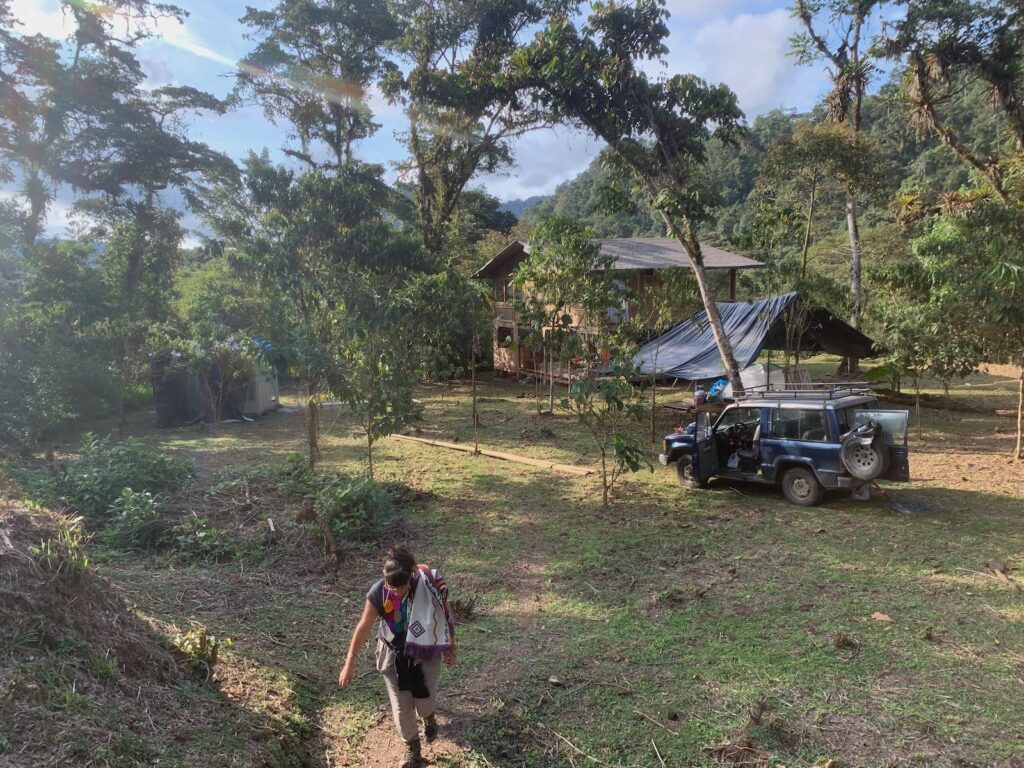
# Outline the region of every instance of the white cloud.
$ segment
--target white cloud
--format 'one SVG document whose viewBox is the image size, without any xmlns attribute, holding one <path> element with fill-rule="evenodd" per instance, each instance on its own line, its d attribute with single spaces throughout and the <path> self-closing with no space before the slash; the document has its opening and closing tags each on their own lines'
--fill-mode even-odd
<svg viewBox="0 0 1024 768">
<path fill-rule="evenodd" d="M 375 117 L 378 121 L 392 119 L 404 122 L 405 118 L 405 107 L 399 103 L 391 103 L 376 85 L 371 85 L 366 91 L 364 97 L 365 102 L 372 112 Z"/>
<path fill-rule="evenodd" d="M 60 0 L 11 0 L 10 5 L 13 17 L 20 23 L 19 31 L 24 34 L 41 34 L 60 39 L 73 30 L 74 21 L 70 14 L 63 12 Z M 146 42 L 164 42 L 187 53 L 234 68 L 236 63 L 235 59 L 215 50 L 192 31 L 186 24 L 171 16 L 162 16 L 145 22 L 131 21 L 132 27 L 141 22 L 156 35 Z"/>
<path fill-rule="evenodd" d="M 162 17 L 153 22 L 153 29 L 162 41 L 190 54 L 234 69 L 237 63 L 235 59 L 212 49 L 195 34 L 184 22 L 172 17 Z"/>
<path fill-rule="evenodd" d="M 672 19 L 682 19 L 697 20 L 721 17 L 727 17 L 741 11 L 749 13 L 754 10 L 767 9 L 778 5 L 778 0 L 668 0 L 666 7 L 670 13 Z"/>
<path fill-rule="evenodd" d="M 741 14 L 731 18 L 719 18 L 706 23 L 694 30 L 683 25 L 673 24 L 669 41 L 669 73 L 692 72 L 712 82 L 724 82 L 736 92 L 741 106 L 750 120 L 757 115 L 777 107 L 795 107 L 802 110 L 810 108 L 825 88 L 825 74 L 819 69 L 798 67 L 789 53 L 789 38 L 797 29 L 797 22 L 785 8 L 762 14 Z"/>
<path fill-rule="evenodd" d="M 43 237 L 49 237 L 65 236 L 73 227 L 73 210 L 74 198 L 70 190 L 64 188 L 59 190 L 47 208 L 43 224 Z M 0 188 L 0 200 L 7 201 L 14 201 L 23 207 L 26 201 L 15 189 L 8 187 Z"/>
<path fill-rule="evenodd" d="M 175 85 L 177 81 L 172 62 L 164 55 L 151 55 L 147 53 L 140 53 L 138 58 L 145 74 L 145 78 L 142 84 L 142 88 L 150 91 L 162 87 Z"/>
<path fill-rule="evenodd" d="M 41 34 L 54 38 L 60 38 L 70 31 L 73 23 L 70 19 L 66 18 L 59 0 L 11 0 L 10 7 L 13 18 L 20 23 L 18 31 L 23 34 Z"/>
<path fill-rule="evenodd" d="M 501 200 L 520 199 L 542 194 L 550 194 L 559 183 L 575 177 L 584 170 L 599 153 L 602 144 L 581 131 L 567 128 L 557 128 L 527 134 L 514 143 L 513 150 L 517 165 L 504 173 L 481 176 L 474 182 L 474 186 L 485 186 L 489 192 Z"/>
</svg>

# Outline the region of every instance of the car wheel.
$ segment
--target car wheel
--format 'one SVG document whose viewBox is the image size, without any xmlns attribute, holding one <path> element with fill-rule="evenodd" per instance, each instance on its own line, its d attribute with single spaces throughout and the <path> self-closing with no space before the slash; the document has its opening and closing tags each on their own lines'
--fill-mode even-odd
<svg viewBox="0 0 1024 768">
<path fill-rule="evenodd" d="M 842 458 L 847 471 L 854 477 L 860 480 L 866 481 L 875 479 L 885 472 L 888 458 L 887 446 L 877 441 L 869 445 L 864 445 L 855 440 L 847 443 L 842 447 Z"/>
<path fill-rule="evenodd" d="M 681 486 L 693 489 L 698 489 L 706 487 L 706 483 L 699 483 L 694 472 L 693 460 L 693 456 L 684 455 L 679 458 L 676 463 L 676 468 L 677 478 Z"/>
<path fill-rule="evenodd" d="M 802 506 L 815 506 L 820 503 L 824 495 L 824 490 L 813 471 L 805 467 L 793 467 L 785 472 L 782 478 L 782 490 L 787 500 L 794 504 Z"/>
</svg>

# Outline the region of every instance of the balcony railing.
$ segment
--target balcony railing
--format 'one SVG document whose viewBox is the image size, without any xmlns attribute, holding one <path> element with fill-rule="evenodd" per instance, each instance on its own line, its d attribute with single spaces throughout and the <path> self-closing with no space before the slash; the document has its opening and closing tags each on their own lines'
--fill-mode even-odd
<svg viewBox="0 0 1024 768">
<path fill-rule="evenodd" d="M 495 302 L 494 307 L 494 319 L 497 324 L 514 324 L 518 323 L 518 316 L 514 304 L 507 302 Z"/>
</svg>

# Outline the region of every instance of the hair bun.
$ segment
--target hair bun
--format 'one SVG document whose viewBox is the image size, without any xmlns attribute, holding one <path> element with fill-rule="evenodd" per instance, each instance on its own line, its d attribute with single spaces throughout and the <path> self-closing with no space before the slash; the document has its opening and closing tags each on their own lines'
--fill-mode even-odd
<svg viewBox="0 0 1024 768">
<path fill-rule="evenodd" d="M 416 559 L 408 545 L 401 544 L 390 547 L 383 568 L 385 581 L 391 586 L 403 586 L 408 583 L 410 578 L 416 567 Z"/>
</svg>

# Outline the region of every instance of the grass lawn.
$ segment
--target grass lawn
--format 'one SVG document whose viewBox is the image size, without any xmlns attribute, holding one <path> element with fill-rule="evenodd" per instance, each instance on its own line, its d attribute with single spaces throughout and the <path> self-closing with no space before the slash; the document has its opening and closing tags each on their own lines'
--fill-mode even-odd
<svg viewBox="0 0 1024 768">
<path fill-rule="evenodd" d="M 374 448 L 377 479 L 404 484 L 403 533 L 421 560 L 443 568 L 455 597 L 475 596 L 477 617 L 459 627 L 460 661 L 444 678 L 441 739 L 428 753 L 438 766 L 704 766 L 1024 766 L 1024 466 L 1011 462 L 1013 420 L 989 415 L 994 408 L 1015 408 L 1011 369 L 992 369 L 951 393 L 978 406 L 979 412 L 926 411 L 911 443 L 911 481 L 859 503 L 837 494 L 813 510 L 791 506 L 774 490 L 718 482 L 705 492 L 681 489 L 670 467 L 625 477 L 613 490 L 613 504 L 601 508 L 599 479 L 564 475 L 460 452 L 385 439 Z M 231 713 L 196 725 L 201 763 L 188 762 L 150 733 L 159 765 L 392 766 L 400 754 L 381 683 L 365 651 L 356 683 L 343 692 L 334 683 L 366 590 L 380 569 L 381 548 L 351 544 L 337 574 L 327 568 L 316 536 L 276 497 L 235 512 L 218 508 L 218 524 L 245 540 L 243 556 L 223 565 L 188 566 L 165 555 L 134 557 L 99 552 L 95 568 L 130 600 L 138 614 L 167 631 L 199 625 L 234 640 L 200 695 L 216 697 Z M 596 454 L 586 435 L 565 415 L 536 415 L 532 387 L 489 378 L 480 385 L 480 446 L 570 464 L 594 464 Z M 196 457 L 201 485 L 303 449 L 302 413 L 275 413 L 253 424 L 226 425 L 216 437 L 191 429 L 137 431 L 144 441 Z M 410 434 L 471 444 L 468 383 L 420 390 L 423 415 Z M 325 408 L 324 464 L 358 476 L 365 471 L 364 444 L 341 406 Z M 273 544 L 260 537 L 269 516 L 281 532 Z M 889 507 L 897 498 L 923 511 L 906 514 Z M 659 432 L 669 432 L 674 416 L 661 412 Z M 818 359 L 811 368 L 834 369 L 833 359 Z M 679 395 L 662 390 L 661 403 Z"/>
</svg>

